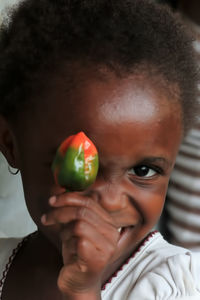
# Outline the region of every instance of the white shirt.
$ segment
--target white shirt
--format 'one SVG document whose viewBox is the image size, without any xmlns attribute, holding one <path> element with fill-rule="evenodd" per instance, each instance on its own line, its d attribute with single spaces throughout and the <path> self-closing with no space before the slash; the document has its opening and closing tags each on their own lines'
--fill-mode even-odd
<svg viewBox="0 0 200 300">
<path fill-rule="evenodd" d="M 200 300 L 200 253 L 193 253 L 186 249 L 171 245 L 162 238 L 161 234 L 157 232 L 149 235 L 149 236 L 136 252 L 130 257 L 120 269 L 104 286 L 101 293 L 102 300 L 179 300 Z M 7 272 L 16 252 L 20 250 L 20 244 L 23 239 L 0 239 L 0 300 L 1 298 L 1 291 Z"/>
<path fill-rule="evenodd" d="M 200 253 L 193 253 L 186 249 L 171 245 L 163 239 L 160 233 L 156 233 L 150 236 L 135 254 L 128 261 L 111 281 L 102 292 L 102 300 L 171 300 L 175 299 L 188 300 L 200 300 Z"/>
</svg>

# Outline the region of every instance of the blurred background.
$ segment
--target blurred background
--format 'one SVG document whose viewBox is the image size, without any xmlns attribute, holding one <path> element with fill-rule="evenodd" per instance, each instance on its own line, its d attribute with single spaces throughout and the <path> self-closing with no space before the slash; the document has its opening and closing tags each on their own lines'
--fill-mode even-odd
<svg viewBox="0 0 200 300">
<path fill-rule="evenodd" d="M 172 173 L 169 185 L 165 207 L 159 226 L 160 230 L 166 239 L 172 243 L 178 245 L 188 248 L 194 251 L 200 251 L 200 117 L 194 126 L 185 138 L 180 148 L 175 167 Z M 164 5 L 168 5 L 172 10 L 176 17 L 181 19 L 187 28 L 189 32 L 193 37 L 193 45 L 197 59 L 197 63 L 200 67 L 200 0 L 160 0 L 158 2 Z M 200 91 L 198 97 L 200 100 Z M 197 87 L 200 88 L 200 83 Z"/>
</svg>

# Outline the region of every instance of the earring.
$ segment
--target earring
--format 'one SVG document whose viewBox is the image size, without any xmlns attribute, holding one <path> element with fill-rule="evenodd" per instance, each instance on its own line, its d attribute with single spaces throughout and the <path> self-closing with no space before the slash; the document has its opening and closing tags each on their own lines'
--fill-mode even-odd
<svg viewBox="0 0 200 300">
<path fill-rule="evenodd" d="M 19 169 L 16 170 L 18 171 L 13 172 L 11 169 L 10 165 L 8 165 L 8 170 L 11 175 L 17 175 L 19 173 Z"/>
</svg>

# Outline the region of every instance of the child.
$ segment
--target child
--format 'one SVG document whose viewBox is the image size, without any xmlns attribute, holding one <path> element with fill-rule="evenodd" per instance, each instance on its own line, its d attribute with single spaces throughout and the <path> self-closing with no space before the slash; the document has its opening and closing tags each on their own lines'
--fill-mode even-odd
<svg viewBox="0 0 200 300">
<path fill-rule="evenodd" d="M 95 299 L 111 300 L 126 299 L 200 299 L 200 263 L 196 255 L 185 249 L 173 246 L 164 241 L 159 233 L 150 233 L 162 211 L 169 178 L 182 137 L 191 124 L 197 110 L 196 95 L 197 72 L 190 40 L 168 11 L 147 0 L 84 0 L 29 0 L 22 3 L 1 31 L 0 54 L 0 141 L 1 149 L 11 166 L 21 170 L 24 190 L 28 210 L 38 227 L 38 231 L 22 240 L 16 239 L 2 239 L 0 259 L 2 300 L 18 299 L 22 300 Z M 95 183 L 82 192 L 67 192 L 54 183 L 51 167 L 57 148 L 65 138 L 80 131 L 84 132 L 95 144 L 99 152 L 100 167 Z"/>
</svg>

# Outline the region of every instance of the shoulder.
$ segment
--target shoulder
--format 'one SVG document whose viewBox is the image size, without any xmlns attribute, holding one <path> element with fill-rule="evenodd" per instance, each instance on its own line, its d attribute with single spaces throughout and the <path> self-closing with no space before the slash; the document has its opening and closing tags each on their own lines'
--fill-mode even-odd
<svg viewBox="0 0 200 300">
<path fill-rule="evenodd" d="M 15 249 L 16 249 L 18 245 L 22 240 L 22 238 L 0 238 L 0 273 L 4 263 L 5 262 L 6 262 L 12 254 L 14 250 Z"/>
<path fill-rule="evenodd" d="M 141 275 L 133 290 L 131 292 L 131 298 L 138 294 L 141 300 L 145 299 L 147 290 L 150 296 L 149 299 L 191 299 L 195 300 L 200 299 L 200 254 L 192 253 L 188 251 L 174 254 L 168 256 L 157 264 L 151 263 L 149 269 L 147 266 L 145 271 Z"/>
<path fill-rule="evenodd" d="M 175 299 L 188 300 L 186 299 L 195 300 L 200 299 L 200 254 L 190 252 L 189 250 L 179 247 L 174 246 L 165 241 L 159 233 L 156 233 L 145 241 L 138 251 L 133 256 L 117 275 L 106 288 L 104 292 L 105 296 L 103 299 L 124 299 L 128 300 L 135 299 L 146 300 L 148 294 L 148 300 L 171 300 Z M 117 296 L 121 294 L 121 298 Z"/>
<path fill-rule="evenodd" d="M 21 238 L 0 238 L 0 293 L 3 286 L 3 281 L 4 283 L 5 278 L 13 259 L 19 248 L 21 244 L 23 239 Z"/>
</svg>

